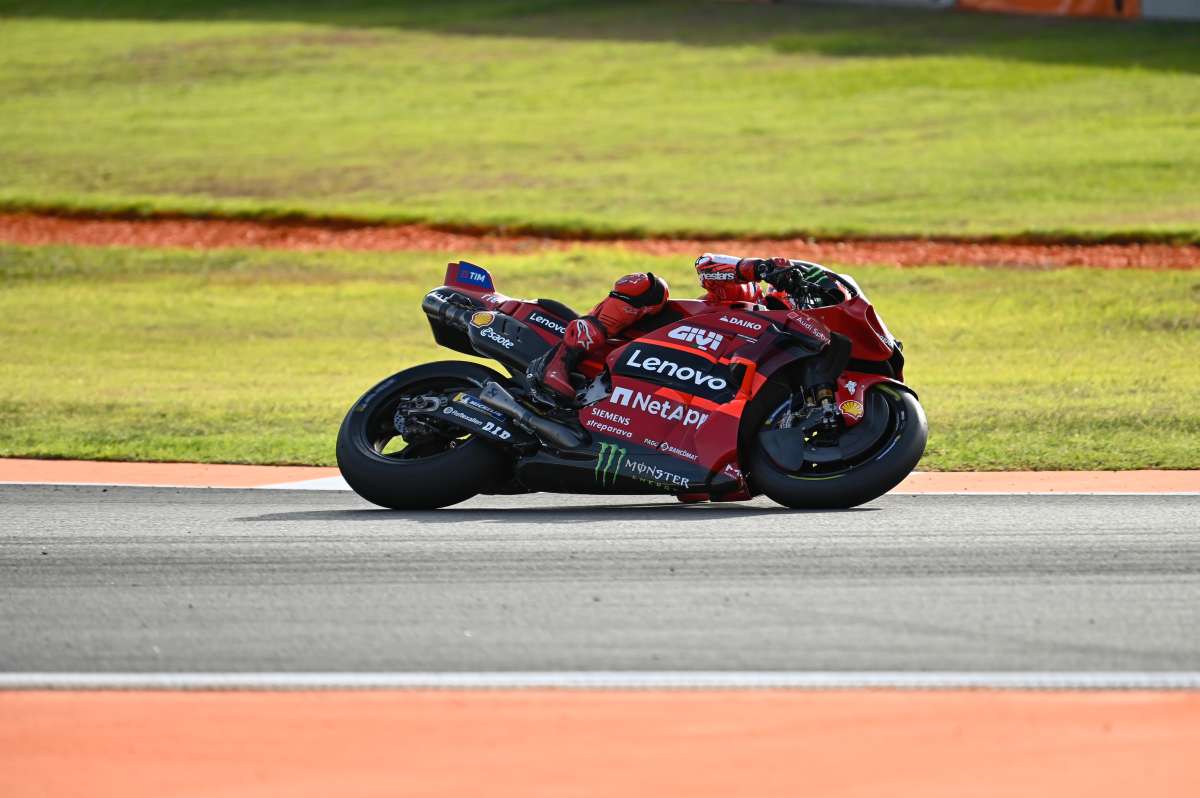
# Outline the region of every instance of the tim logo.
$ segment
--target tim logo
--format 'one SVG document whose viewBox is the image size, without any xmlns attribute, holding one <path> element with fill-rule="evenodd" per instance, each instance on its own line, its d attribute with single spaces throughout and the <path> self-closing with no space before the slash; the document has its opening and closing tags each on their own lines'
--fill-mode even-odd
<svg viewBox="0 0 1200 798">
<path fill-rule="evenodd" d="M 621 465 L 624 461 L 627 453 L 625 449 L 610 443 L 601 443 L 594 472 L 596 480 L 600 485 L 615 484 Z"/>
<path fill-rule="evenodd" d="M 490 276 L 487 271 L 473 264 L 463 261 L 459 262 L 458 280 L 468 284 L 478 286 L 490 290 L 495 290 Z"/>
<path fill-rule="evenodd" d="M 704 329 L 688 326 L 679 326 L 668 332 L 667 337 L 673 339 L 691 343 L 702 350 L 714 351 L 718 349 L 723 340 L 723 335 Z"/>
</svg>

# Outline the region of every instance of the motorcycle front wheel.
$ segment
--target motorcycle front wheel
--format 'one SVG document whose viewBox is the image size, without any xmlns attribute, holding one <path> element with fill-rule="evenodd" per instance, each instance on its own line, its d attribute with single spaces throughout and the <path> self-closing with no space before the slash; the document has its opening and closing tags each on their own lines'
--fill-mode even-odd
<svg viewBox="0 0 1200 798">
<path fill-rule="evenodd" d="M 442 361 L 407 369 L 389 377 L 367 391 L 348 412 L 339 430 L 336 452 L 338 465 L 344 479 L 359 496 L 377 505 L 398 510 L 429 510 L 456 504 L 506 481 L 512 473 L 512 459 L 508 454 L 489 443 L 455 429 L 424 426 L 403 430 L 403 403 L 424 397 L 445 396 L 480 387 L 491 379 L 503 383 L 504 377 L 483 366 L 459 361 Z"/>
<path fill-rule="evenodd" d="M 916 397 L 909 392 L 889 385 L 878 385 L 869 390 L 865 401 L 871 421 L 842 430 L 837 449 L 822 452 L 815 446 L 795 468 L 784 468 L 765 449 L 759 435 L 770 428 L 789 406 L 789 397 L 763 395 L 766 404 L 760 407 L 754 427 L 746 437 L 744 451 L 749 480 L 754 490 L 785 506 L 802 509 L 844 509 L 862 504 L 883 495 L 900 483 L 916 466 L 924 452 L 928 435 L 926 415 Z"/>
</svg>

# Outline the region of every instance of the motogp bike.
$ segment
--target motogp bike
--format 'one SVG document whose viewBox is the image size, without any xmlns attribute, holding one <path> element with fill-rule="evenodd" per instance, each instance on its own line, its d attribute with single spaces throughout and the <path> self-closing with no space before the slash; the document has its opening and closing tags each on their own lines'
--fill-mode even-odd
<svg viewBox="0 0 1200 798">
<path fill-rule="evenodd" d="M 924 452 L 928 423 L 915 393 L 903 381 L 903 345 L 893 337 L 852 277 L 825 272 L 840 288 L 804 281 L 798 266 L 766 275 L 767 282 L 786 288 L 789 302 L 770 295 L 767 304 L 669 300 L 661 313 L 645 318 L 611 341 L 605 358 L 585 358 L 574 368 L 581 387 L 574 403 L 549 397 L 528 372 L 531 363 L 560 341 L 577 313 L 551 299 L 518 300 L 497 292 L 489 272 L 464 260 L 449 265 L 443 285 L 429 292 L 421 303 L 437 343 L 446 348 L 497 362 L 506 373 L 470 361 L 437 361 L 398 372 L 369 389 L 350 409 L 338 433 L 337 460 L 345 480 L 364 499 L 384 507 L 413 510 L 445 507 L 482 493 L 674 494 L 681 502 L 746 500 L 761 494 L 792 508 L 846 508 L 872 500 L 893 488 L 911 472 Z"/>
</svg>

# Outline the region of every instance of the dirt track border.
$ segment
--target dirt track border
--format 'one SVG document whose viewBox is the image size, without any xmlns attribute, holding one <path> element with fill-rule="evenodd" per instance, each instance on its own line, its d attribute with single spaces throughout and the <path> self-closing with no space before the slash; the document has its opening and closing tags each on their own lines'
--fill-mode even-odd
<svg viewBox="0 0 1200 798">
<path fill-rule="evenodd" d="M 1049 243 L 937 239 L 819 240 L 808 238 L 767 239 L 757 238 L 651 238 L 571 239 L 505 233 L 501 231 L 455 232 L 418 224 L 377 225 L 291 221 L 258 221 L 206 218 L 96 218 L 25 213 L 0 213 L 0 242 L 28 246 L 58 245 L 204 249 L 253 248 L 305 251 L 337 250 L 382 251 L 416 250 L 455 253 L 521 253 L 587 247 L 610 247 L 656 255 L 678 255 L 692 257 L 706 251 L 725 251 L 743 255 L 783 255 L 852 266 L 874 264 L 901 266 L 953 265 L 1039 269 L 1082 267 L 1109 269 L 1187 270 L 1200 269 L 1200 246 L 1159 243 Z"/>
</svg>

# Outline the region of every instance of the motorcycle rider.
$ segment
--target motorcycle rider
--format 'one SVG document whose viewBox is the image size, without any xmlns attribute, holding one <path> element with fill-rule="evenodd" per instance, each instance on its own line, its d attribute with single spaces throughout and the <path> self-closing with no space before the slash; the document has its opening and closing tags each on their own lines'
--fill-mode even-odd
<svg viewBox="0 0 1200 798">
<path fill-rule="evenodd" d="M 527 374 L 532 385 L 545 387 L 562 398 L 574 399 L 576 390 L 570 375 L 578 362 L 586 355 L 601 355 L 608 350 L 607 341 L 640 320 L 661 312 L 669 299 L 668 284 L 662 279 L 648 272 L 625 275 L 617 280 L 612 291 L 586 315 L 569 322 L 562 342 L 531 363 Z M 816 264 L 784 258 L 741 258 L 733 256 L 705 253 L 695 260 L 695 268 L 702 287 L 707 291 L 703 300 L 716 304 L 748 303 L 778 308 L 794 307 L 788 292 L 796 280 L 821 283 L 828 279 L 826 270 Z M 769 275 L 776 290 L 766 294 L 757 283 Z"/>
</svg>

